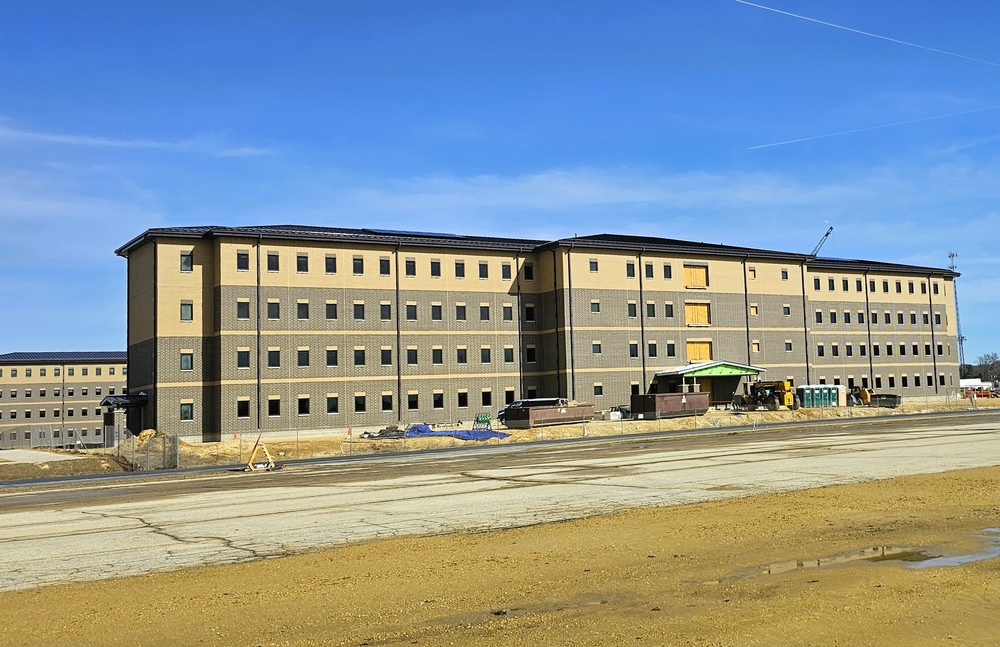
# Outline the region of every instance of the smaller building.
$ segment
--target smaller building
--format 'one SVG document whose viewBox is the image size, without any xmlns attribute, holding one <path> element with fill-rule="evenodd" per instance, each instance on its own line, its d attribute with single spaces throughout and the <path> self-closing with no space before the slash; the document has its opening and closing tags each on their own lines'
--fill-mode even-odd
<svg viewBox="0 0 1000 647">
<path fill-rule="evenodd" d="M 94 352 L 14 352 L 0 355 L 0 449 L 41 447 L 107 446 L 113 443 L 105 428 L 105 416 L 100 404 L 105 397 L 126 393 L 127 367 L 125 351 L 98 351 Z"/>
</svg>

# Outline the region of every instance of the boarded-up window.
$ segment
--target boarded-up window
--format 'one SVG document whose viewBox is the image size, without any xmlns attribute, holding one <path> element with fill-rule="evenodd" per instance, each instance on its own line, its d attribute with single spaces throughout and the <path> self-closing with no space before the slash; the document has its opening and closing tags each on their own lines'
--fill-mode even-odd
<svg viewBox="0 0 1000 647">
<path fill-rule="evenodd" d="M 688 341 L 686 345 L 687 349 L 687 360 L 690 362 L 709 361 L 712 359 L 711 354 L 711 341 Z"/>
<path fill-rule="evenodd" d="M 708 286 L 708 267 L 703 265 L 685 265 L 684 270 L 686 287 L 692 287 L 703 288 Z"/>
<path fill-rule="evenodd" d="M 710 325 L 710 304 L 706 303 L 685 303 L 685 322 L 689 325 Z"/>
</svg>

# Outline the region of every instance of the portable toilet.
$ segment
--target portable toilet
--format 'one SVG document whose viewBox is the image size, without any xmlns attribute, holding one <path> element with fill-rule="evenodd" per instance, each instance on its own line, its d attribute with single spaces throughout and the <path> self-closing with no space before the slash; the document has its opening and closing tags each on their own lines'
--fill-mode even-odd
<svg viewBox="0 0 1000 647">
<path fill-rule="evenodd" d="M 809 408 L 814 406 L 814 387 L 810 386 L 802 386 L 797 389 L 801 405 L 801 406 Z"/>
</svg>

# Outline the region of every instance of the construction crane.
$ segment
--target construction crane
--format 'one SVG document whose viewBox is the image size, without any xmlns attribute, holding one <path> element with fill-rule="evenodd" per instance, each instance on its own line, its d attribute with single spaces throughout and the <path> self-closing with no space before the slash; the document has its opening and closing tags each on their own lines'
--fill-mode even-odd
<svg viewBox="0 0 1000 647">
<path fill-rule="evenodd" d="M 815 258 L 823 245 L 834 230 L 834 226 L 830 226 L 829 228 L 811 252 L 810 257 Z"/>
<path fill-rule="evenodd" d="M 956 327 L 958 346 L 960 369 L 965 365 L 964 348 L 964 344 L 965 338 L 962 333 L 959 313 L 957 287 L 957 280 L 953 285 L 953 293 L 955 301 L 956 319 Z M 950 251 L 948 255 L 950 260 L 949 269 L 954 273 L 957 268 L 955 261 L 957 253 Z"/>
</svg>

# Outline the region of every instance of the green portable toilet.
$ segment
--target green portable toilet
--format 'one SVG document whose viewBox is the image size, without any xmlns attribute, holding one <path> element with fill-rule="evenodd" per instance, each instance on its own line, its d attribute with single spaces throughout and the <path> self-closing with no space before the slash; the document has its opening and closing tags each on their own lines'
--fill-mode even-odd
<svg viewBox="0 0 1000 647">
<path fill-rule="evenodd" d="M 827 386 L 819 386 L 820 392 L 818 395 L 820 396 L 820 406 L 825 407 L 831 407 L 831 393 L 832 389 Z"/>
<path fill-rule="evenodd" d="M 799 398 L 801 403 L 801 406 L 809 408 L 814 406 L 814 388 L 810 386 L 798 387 Z"/>
</svg>

